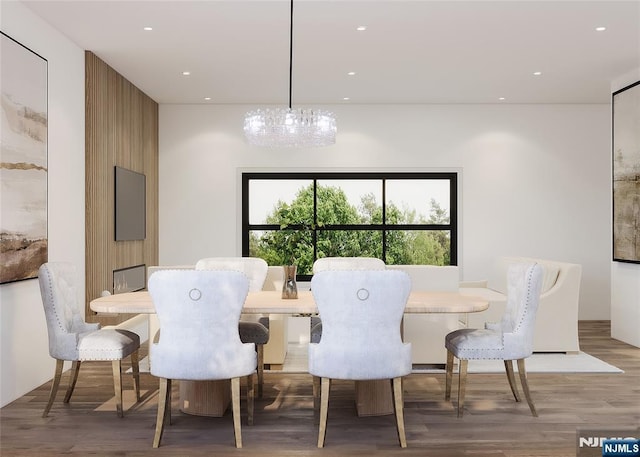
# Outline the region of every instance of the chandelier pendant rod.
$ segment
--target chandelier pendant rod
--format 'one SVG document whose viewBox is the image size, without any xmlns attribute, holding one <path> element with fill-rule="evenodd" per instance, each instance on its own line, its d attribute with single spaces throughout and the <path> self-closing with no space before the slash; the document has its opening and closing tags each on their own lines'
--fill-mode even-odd
<svg viewBox="0 0 640 457">
<path fill-rule="evenodd" d="M 288 106 L 290 111 L 292 108 L 292 86 L 293 64 L 293 0 L 291 0 L 290 5 L 290 48 L 289 57 L 290 61 L 289 70 L 289 102 Z"/>
<path fill-rule="evenodd" d="M 250 111 L 245 114 L 244 131 L 249 144 L 267 147 L 298 147 L 296 148 L 327 146 L 335 143 L 336 123 L 334 114 L 328 111 L 317 109 L 307 109 L 301 108 L 294 111 L 292 107 L 293 89 L 293 63 L 294 41 L 294 1 L 290 0 L 289 59 L 289 100 L 288 109 L 281 108 Z"/>
</svg>

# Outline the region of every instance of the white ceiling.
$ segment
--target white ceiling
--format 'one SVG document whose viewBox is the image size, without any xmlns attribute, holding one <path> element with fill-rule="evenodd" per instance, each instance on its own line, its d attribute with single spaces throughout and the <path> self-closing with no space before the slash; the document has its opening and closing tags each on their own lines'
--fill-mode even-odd
<svg viewBox="0 0 640 457">
<path fill-rule="evenodd" d="M 294 11 L 293 104 L 380 103 L 609 103 L 611 80 L 640 67 L 640 0 L 628 1 L 521 1 L 337 0 L 329 1 L 295 0 Z M 289 0 L 113 1 L 22 1 L 32 10 L 84 49 L 89 49 L 159 103 L 210 103 L 287 104 L 289 91 Z M 368 27 L 363 33 L 355 30 L 360 24 Z M 594 31 L 597 26 L 608 27 L 604 32 Z M 191 71 L 191 76 L 181 76 L 183 70 Z M 154 31 L 144 31 L 143 26 L 152 26 Z"/>
</svg>

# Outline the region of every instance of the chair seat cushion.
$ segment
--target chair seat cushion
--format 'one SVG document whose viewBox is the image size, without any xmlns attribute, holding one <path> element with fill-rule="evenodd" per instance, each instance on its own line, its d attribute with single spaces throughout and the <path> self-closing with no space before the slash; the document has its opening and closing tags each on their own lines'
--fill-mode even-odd
<svg viewBox="0 0 640 457">
<path fill-rule="evenodd" d="M 117 360 L 122 359 L 128 356 L 140 347 L 140 338 L 138 334 L 127 330 L 117 329 L 101 329 L 96 331 L 87 333 L 79 334 L 78 339 L 78 358 L 80 361 L 99 360 Z"/>
<path fill-rule="evenodd" d="M 459 359 L 503 359 L 505 353 L 502 333 L 498 331 L 483 329 L 459 329 L 448 334 L 445 338 L 445 346 L 447 350 L 451 352 Z"/>
<path fill-rule="evenodd" d="M 239 330 L 240 338 L 243 343 L 266 344 L 269 340 L 269 331 L 266 326 L 259 322 L 243 321 L 239 321 Z"/>
<path fill-rule="evenodd" d="M 363 360 L 362 351 L 358 348 L 343 344 L 339 347 L 331 347 L 326 342 L 322 344 L 309 344 L 308 372 L 315 376 L 336 379 L 361 380 L 391 379 L 411 374 L 411 344 L 401 344 L 396 347 L 381 346 L 367 353 L 367 357 Z"/>
</svg>

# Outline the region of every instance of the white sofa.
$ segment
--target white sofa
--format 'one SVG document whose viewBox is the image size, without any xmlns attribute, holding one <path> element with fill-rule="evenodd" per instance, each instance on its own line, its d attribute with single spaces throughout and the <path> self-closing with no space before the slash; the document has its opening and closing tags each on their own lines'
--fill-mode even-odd
<svg viewBox="0 0 640 457">
<path fill-rule="evenodd" d="M 456 314 L 405 314 L 403 321 L 403 341 L 412 343 L 412 364 L 446 364 L 446 350 L 444 345 L 445 337 L 448 333 L 461 327 L 460 316 Z M 404 271 L 410 276 L 412 283 L 412 290 L 435 291 L 446 291 L 457 292 L 460 280 L 458 266 L 408 265 L 387 265 L 387 269 L 396 269 Z"/>
<path fill-rule="evenodd" d="M 460 283 L 460 292 L 469 295 L 482 296 L 490 301 L 489 309 L 480 313 L 469 313 L 467 326 L 471 328 L 482 328 L 485 322 L 499 322 L 505 310 L 506 298 L 507 267 L 513 262 L 537 262 L 543 267 L 544 277 L 534 333 L 534 352 L 560 352 L 573 353 L 579 351 L 578 330 L 578 311 L 581 274 L 581 265 L 549 260 L 520 257 L 501 257 L 496 260 L 492 271 L 486 280 L 476 281 L 464 281 Z"/>
</svg>

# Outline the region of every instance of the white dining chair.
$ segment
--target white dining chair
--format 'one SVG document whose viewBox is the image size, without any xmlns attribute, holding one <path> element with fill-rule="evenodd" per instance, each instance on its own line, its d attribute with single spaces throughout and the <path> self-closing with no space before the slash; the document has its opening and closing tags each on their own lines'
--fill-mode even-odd
<svg viewBox="0 0 640 457">
<path fill-rule="evenodd" d="M 309 373 L 321 380 L 319 433 L 317 447 L 324 447 L 327 424 L 330 385 L 331 379 L 354 380 L 358 381 L 391 379 L 398 437 L 401 447 L 407 447 L 404 425 L 402 377 L 411 373 L 411 345 L 402 342 L 400 329 L 402 317 L 411 288 L 411 281 L 408 275 L 402 271 L 380 270 L 344 270 L 340 271 L 324 271 L 313 274 L 311 289 L 323 323 L 323 335 L 318 343 L 309 343 Z"/>
<path fill-rule="evenodd" d="M 507 273 L 507 303 L 505 312 L 500 323 L 486 323 L 484 329 L 458 329 L 448 334 L 444 340 L 447 353 L 445 391 L 445 400 L 450 400 L 454 358 L 458 358 L 459 364 L 458 407 L 457 416 L 462 418 L 464 405 L 468 364 L 468 360 L 477 360 L 494 359 L 503 360 L 509 384 L 516 401 L 520 401 L 514 374 L 513 361 L 517 361 L 519 376 L 532 416 L 538 416 L 530 392 L 525 367 L 525 360 L 533 353 L 533 337 L 535 320 L 539 302 L 543 273 L 542 267 L 538 264 L 511 264 Z"/>
<path fill-rule="evenodd" d="M 325 257 L 317 259 L 314 263 L 312 268 L 313 274 L 323 271 L 358 270 L 382 270 L 386 268 L 385 262 L 378 258 L 368 257 Z M 322 334 L 322 323 L 320 317 L 312 317 L 310 324 L 310 341 L 315 343 L 319 342 Z"/>
<path fill-rule="evenodd" d="M 385 262 L 378 258 L 368 257 L 324 257 L 316 260 L 311 268 L 314 275 L 323 271 L 365 270 L 384 270 L 386 267 Z M 322 335 L 322 319 L 318 316 L 311 316 L 310 321 L 310 343 L 319 343 Z M 319 402 L 320 398 L 320 379 L 317 377 L 313 377 L 313 387 L 314 409 L 317 413 L 320 406 Z"/>
<path fill-rule="evenodd" d="M 149 291 L 157 313 L 160 325 L 159 340 L 150 345 L 150 362 L 151 374 L 159 378 L 159 401 L 153 447 L 159 448 L 166 422 L 170 422 L 172 380 L 199 381 L 231 380 L 232 413 L 236 448 L 242 448 L 240 416 L 240 377 L 247 377 L 247 403 L 249 424 L 253 422 L 253 374 L 256 370 L 257 358 L 253 344 L 241 342 L 238 332 L 239 317 L 249 288 L 249 280 L 243 273 L 235 271 L 164 270 L 156 272 L 149 280 Z"/>
<path fill-rule="evenodd" d="M 211 257 L 198 260 L 195 266 L 196 270 L 227 270 L 243 272 L 249 278 L 249 292 L 256 292 L 262 290 L 268 271 L 267 262 L 260 258 L 252 257 Z M 269 316 L 261 316 L 242 314 L 239 323 L 239 335 L 243 343 L 254 343 L 257 355 L 258 363 L 257 375 L 258 379 L 258 397 L 262 399 L 264 380 L 264 347 L 269 341 L 270 334 L 269 329 Z"/>
<path fill-rule="evenodd" d="M 49 398 L 42 417 L 47 416 L 54 402 L 60 382 L 65 361 L 71 361 L 72 365 L 69 383 L 63 402 L 69 403 L 77 381 L 81 363 L 87 361 L 112 361 L 117 416 L 123 417 L 121 361 L 130 355 L 136 400 L 140 400 L 138 352 L 140 345 L 139 335 L 128 330 L 108 328 L 100 328 L 100 323 L 87 323 L 84 319 L 84 308 L 78 300 L 78 276 L 74 264 L 66 262 L 47 262 L 39 268 L 38 280 L 47 324 L 49 343 L 49 354 L 57 361 Z"/>
</svg>

